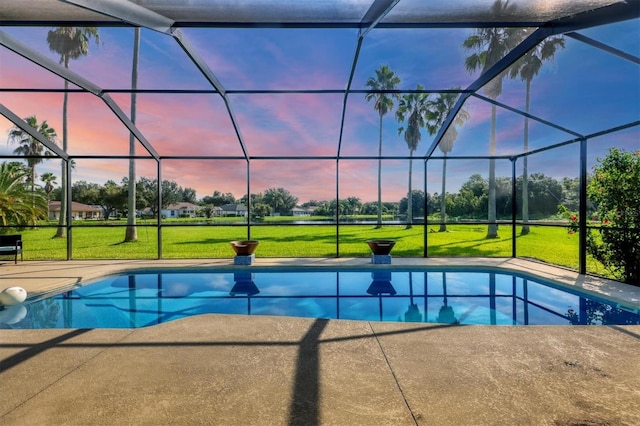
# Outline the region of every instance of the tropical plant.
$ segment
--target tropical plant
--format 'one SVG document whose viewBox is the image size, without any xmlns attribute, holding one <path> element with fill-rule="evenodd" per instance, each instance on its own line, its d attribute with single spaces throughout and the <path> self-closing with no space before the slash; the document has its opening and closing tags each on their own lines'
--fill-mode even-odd
<svg viewBox="0 0 640 426">
<path fill-rule="evenodd" d="M 29 178 L 29 172 L 23 168 L 16 167 L 14 163 L 5 163 L 0 164 L 0 224 L 4 227 L 12 226 L 19 227 L 30 225 L 36 225 L 38 219 L 45 217 L 47 211 L 46 200 L 42 192 L 31 190 L 27 181 Z"/>
<path fill-rule="evenodd" d="M 73 183 L 71 190 L 72 199 L 76 201 L 84 204 L 93 205 L 97 205 L 101 204 L 100 193 L 101 185 L 93 182 L 89 182 L 82 180 Z"/>
<path fill-rule="evenodd" d="M 359 214 L 361 210 L 362 206 L 362 201 L 357 197 L 351 196 L 344 199 L 339 200 L 338 207 L 338 212 L 340 216 L 353 215 Z M 328 208 L 331 216 L 335 216 L 336 212 L 336 201 L 335 199 L 328 202 Z"/>
<path fill-rule="evenodd" d="M 155 218 L 158 212 L 158 208 L 163 209 L 170 205 L 183 201 L 183 188 L 174 181 L 163 180 L 159 189 L 157 179 L 152 179 L 142 176 L 136 183 L 136 205 L 141 208 L 148 208 L 152 216 Z M 128 178 L 124 177 L 122 181 L 122 187 L 128 187 Z M 158 198 L 159 192 L 161 195 L 161 205 L 158 207 Z"/>
<path fill-rule="evenodd" d="M 446 174 L 447 154 L 452 151 L 458 132 L 456 128 L 463 125 L 465 121 L 469 119 L 469 113 L 461 107 L 451 124 L 442 137 L 439 143 L 439 148 L 444 155 L 442 173 L 441 208 L 441 221 L 439 231 L 444 233 L 446 230 Z M 430 102 L 429 106 L 428 121 L 427 128 L 430 135 L 436 134 L 443 125 L 450 114 L 457 100 L 458 94 L 454 93 L 441 93 L 435 100 Z M 460 88 L 455 86 L 454 91 Z"/>
<path fill-rule="evenodd" d="M 195 189 L 187 187 L 184 187 L 182 191 L 182 201 L 194 204 L 198 203 L 197 202 L 197 193 Z"/>
<path fill-rule="evenodd" d="M 217 190 L 215 190 L 211 196 L 207 195 L 202 198 L 202 202 L 206 204 L 211 204 L 217 206 L 221 206 L 227 204 L 235 204 L 236 200 L 233 194 L 228 192 L 224 194 Z"/>
<path fill-rule="evenodd" d="M 410 197 L 411 203 L 409 203 L 409 198 L 403 197 L 400 201 L 398 206 L 399 212 L 408 212 L 409 204 L 411 204 L 411 208 L 414 215 L 424 216 L 424 209 L 425 201 L 429 203 L 430 199 L 430 195 L 427 193 L 425 200 L 425 193 L 421 190 L 417 190 L 413 189 Z"/>
<path fill-rule="evenodd" d="M 127 189 L 119 185 L 112 180 L 108 180 L 99 190 L 99 203 L 103 209 L 104 219 L 108 220 L 111 215 L 118 210 L 124 208 L 127 204 Z"/>
<path fill-rule="evenodd" d="M 360 198 L 352 196 L 351 196 L 343 200 L 346 205 L 346 214 L 354 215 L 359 213 L 362 206 L 362 203 Z"/>
<path fill-rule="evenodd" d="M 127 217 L 127 224 L 124 241 L 126 242 L 137 241 L 137 234 L 136 219 L 137 215 L 136 196 L 136 184 L 135 186 L 136 176 L 135 158 L 136 150 L 136 139 L 133 133 L 130 133 L 129 140 L 129 171 L 128 182 L 130 183 L 127 188 L 128 190 L 127 207 L 128 212 Z M 136 119 L 137 87 L 139 58 L 140 36 L 140 27 L 135 27 L 134 32 L 133 59 L 131 81 L 131 120 L 135 125 Z"/>
<path fill-rule="evenodd" d="M 597 217 L 602 221 L 602 226 L 591 232 L 587 236 L 587 250 L 595 259 L 599 261 L 616 277 L 627 283 L 640 285 L 640 151 L 628 152 L 612 147 L 604 159 L 599 159 L 598 163 L 594 168 L 592 178 L 587 188 L 588 197 L 596 204 Z"/>
<path fill-rule="evenodd" d="M 57 178 L 53 173 L 47 172 L 41 175 L 41 180 L 44 184 L 44 190 L 46 195 L 47 207 L 47 217 L 49 217 L 49 205 L 51 194 L 55 187 Z"/>
<path fill-rule="evenodd" d="M 29 170 L 28 165 L 27 167 L 24 163 L 17 161 L 12 161 L 7 163 L 6 164 L 6 169 L 10 176 L 15 176 L 16 174 L 20 174 L 22 176 L 29 176 L 30 171 Z"/>
<path fill-rule="evenodd" d="M 382 117 L 392 110 L 394 105 L 393 99 L 399 99 L 398 93 L 387 93 L 390 91 L 397 90 L 401 80 L 387 65 L 381 65 L 379 69 L 375 70 L 375 77 L 369 77 L 365 85 L 373 91 L 366 94 L 365 98 L 368 102 L 374 100 L 374 110 L 378 112 L 379 116 L 379 133 L 378 156 L 378 210 L 377 227 L 382 227 L 382 210 L 381 187 L 381 167 L 382 145 Z"/>
<path fill-rule="evenodd" d="M 427 125 L 427 117 L 429 110 L 429 93 L 423 93 L 424 87 L 418 84 L 415 93 L 411 93 L 403 95 L 399 102 L 396 114 L 396 119 L 401 123 L 407 120 L 406 127 L 404 125 L 397 130 L 399 134 L 404 133 L 404 139 L 409 149 L 410 153 L 408 188 L 407 196 L 410 200 L 412 192 L 412 171 L 413 153 L 417 148 L 421 139 L 421 134 L 420 129 Z M 408 202 L 407 217 L 407 229 L 411 228 L 413 216 L 412 202 Z"/>
<path fill-rule="evenodd" d="M 252 204 L 252 213 L 254 217 L 263 218 L 271 213 L 272 210 L 270 206 L 266 204 L 262 203 L 255 203 L 257 204 Z"/>
<path fill-rule="evenodd" d="M 509 28 L 491 27 L 477 28 L 463 43 L 465 49 L 476 52 L 465 59 L 465 68 L 471 73 L 479 69 L 484 74 L 519 43 L 524 38 L 524 29 L 513 27 Z M 488 233 L 485 238 L 497 238 L 496 207 L 495 160 L 491 157 L 489 167 Z M 491 99 L 495 100 L 502 93 L 502 82 L 507 73 L 503 72 L 486 84 L 483 89 L 486 95 Z M 497 0 L 493 3 L 491 13 L 496 16 L 501 16 L 513 14 L 515 10 L 515 5 L 509 5 L 509 1 Z M 494 157 L 496 150 L 496 106 L 491 104 L 490 156 Z"/>
<path fill-rule="evenodd" d="M 475 218 L 482 212 L 486 211 L 489 190 L 488 189 L 488 182 L 479 174 L 473 174 L 461 187 L 457 198 L 457 202 L 462 205 L 458 209 L 458 215 L 464 215 Z"/>
<path fill-rule="evenodd" d="M 70 61 L 89 54 L 89 43 L 93 38 L 98 45 L 99 41 L 99 33 L 97 27 L 58 27 L 49 31 L 47 35 L 47 42 L 51 51 L 60 54 L 60 62 L 68 70 Z M 67 208 L 66 196 L 67 198 L 67 169 L 69 166 L 64 160 L 62 164 L 61 183 L 61 198 L 59 224 L 56 237 L 66 237 Z M 64 84 L 62 138 L 62 150 L 67 153 L 68 145 L 68 127 L 67 123 L 68 95 L 69 83 L 65 79 Z"/>
<path fill-rule="evenodd" d="M 529 51 L 514 64 L 510 67 L 509 74 L 511 78 L 519 77 L 526 85 L 525 111 L 528 115 L 530 111 L 530 104 L 531 86 L 533 79 L 537 76 L 541 69 L 544 62 L 552 59 L 555 54 L 557 49 L 565 47 L 565 42 L 563 36 L 556 36 L 545 39 L 534 48 Z M 528 178 L 528 159 L 526 154 L 523 159 L 522 203 L 522 224 L 521 234 L 526 235 L 531 231 L 528 223 L 529 215 Z M 524 123 L 524 132 L 523 153 L 528 152 L 529 132 L 529 117 L 525 114 Z"/>
<path fill-rule="evenodd" d="M 35 138 L 18 126 L 13 126 L 9 132 L 8 143 L 16 143 L 19 145 L 13 152 L 18 155 L 22 155 L 28 158 L 26 160 L 30 170 L 29 174 L 27 178 L 31 186 L 31 192 L 35 191 L 36 174 L 35 169 L 36 165 L 43 162 L 43 156 L 52 156 L 51 152 L 48 150 L 45 151 L 45 147 Z M 55 139 L 57 136 L 55 129 L 49 126 L 46 120 L 38 123 L 36 116 L 34 115 L 29 117 L 25 118 L 26 123 L 42 135 L 47 139 L 55 143 Z"/>
<path fill-rule="evenodd" d="M 44 186 L 44 190 L 47 195 L 47 199 L 49 200 L 49 197 L 54 188 L 57 183 L 57 181 L 56 183 L 57 177 L 52 173 L 48 172 L 41 174 L 41 181 L 45 184 Z"/>
<path fill-rule="evenodd" d="M 263 203 L 269 205 L 274 213 L 285 213 L 289 211 L 294 208 L 297 204 L 298 198 L 292 195 L 287 189 L 281 188 L 270 188 L 265 191 L 263 199 Z"/>
</svg>

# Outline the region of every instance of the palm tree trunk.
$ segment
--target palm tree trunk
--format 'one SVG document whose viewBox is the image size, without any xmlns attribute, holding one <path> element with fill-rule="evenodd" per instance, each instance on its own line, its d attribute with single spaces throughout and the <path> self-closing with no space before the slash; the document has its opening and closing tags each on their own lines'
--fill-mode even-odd
<svg viewBox="0 0 640 426">
<path fill-rule="evenodd" d="M 410 153 L 409 175 L 408 188 L 408 194 L 407 201 L 408 199 L 407 212 L 407 224 L 406 229 L 411 229 L 412 227 L 412 170 L 412 166 L 413 158 L 412 160 L 413 150 L 411 150 Z"/>
<path fill-rule="evenodd" d="M 47 218 L 46 216 L 47 221 L 50 220 L 50 196 L 51 190 L 48 190 L 48 187 L 45 187 L 46 196 L 47 204 Z"/>
<path fill-rule="evenodd" d="M 31 168 L 30 172 L 31 174 L 30 181 L 31 179 L 31 184 L 32 202 L 32 206 L 35 206 L 35 164 L 31 164 L 30 168 Z"/>
<path fill-rule="evenodd" d="M 446 217 L 446 166 L 447 164 L 446 153 L 445 151 L 444 156 L 442 174 L 441 202 L 441 220 L 439 232 L 446 232 L 446 223 L 445 225 Z"/>
<path fill-rule="evenodd" d="M 523 224 L 521 232 L 521 235 L 526 235 L 531 231 L 528 223 L 529 219 L 528 181 L 528 157 L 524 155 L 523 162 L 523 170 L 522 193 L 522 218 Z M 524 138 L 523 151 L 524 153 L 528 152 L 529 126 L 529 119 L 526 115 L 524 125 Z M 526 113 L 528 114 L 530 110 L 530 96 L 531 80 L 526 80 Z"/>
<path fill-rule="evenodd" d="M 33 194 L 35 191 L 35 164 L 32 164 L 31 167 L 31 190 Z"/>
<path fill-rule="evenodd" d="M 491 157 L 489 167 L 489 183 L 488 206 L 488 221 L 489 223 L 486 238 L 497 238 L 498 236 L 496 220 L 496 189 L 495 166 L 495 159 Z M 491 124 L 490 147 L 490 154 L 491 156 L 495 155 L 496 147 L 496 106 L 492 104 L 491 111 Z"/>
<path fill-rule="evenodd" d="M 124 242 L 137 241 L 136 212 L 136 170 L 134 157 L 136 153 L 136 140 L 132 132 L 130 133 L 129 144 L 129 163 L 128 208 L 127 224 Z M 136 119 L 136 109 L 137 95 L 135 91 L 137 88 L 140 37 L 140 28 L 136 27 L 134 31 L 134 47 L 133 56 L 131 106 L 131 120 L 135 125 Z"/>
<path fill-rule="evenodd" d="M 67 173 L 68 163 L 63 160 L 62 162 L 61 175 L 61 192 L 60 211 L 59 222 L 56 234 L 56 237 L 61 238 L 66 238 L 67 234 L 66 226 L 67 222 L 67 197 L 70 196 L 67 185 Z M 62 144 L 63 152 L 67 153 L 68 145 L 67 112 L 68 108 L 68 81 L 65 79 L 64 88 L 65 90 L 63 98 L 63 105 Z M 68 57 L 65 57 L 65 68 L 68 69 L 69 61 Z"/>
<path fill-rule="evenodd" d="M 382 143 L 382 113 L 380 113 L 379 136 L 378 161 L 378 207 L 377 228 L 382 227 L 382 212 L 381 189 L 381 165 Z"/>
</svg>

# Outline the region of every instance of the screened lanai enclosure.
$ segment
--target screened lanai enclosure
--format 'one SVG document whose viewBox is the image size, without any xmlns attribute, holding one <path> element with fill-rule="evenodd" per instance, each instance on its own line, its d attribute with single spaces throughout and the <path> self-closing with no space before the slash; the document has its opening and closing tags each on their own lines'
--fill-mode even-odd
<svg viewBox="0 0 640 426">
<path fill-rule="evenodd" d="M 25 259 L 232 257 L 228 240 L 259 239 L 258 256 L 297 257 L 368 256 L 367 238 L 396 239 L 393 256 L 486 256 L 531 258 L 589 273 L 603 274 L 604 268 L 587 250 L 589 233 L 611 223 L 599 213 L 588 183 L 611 152 L 636 153 L 640 148 L 640 1 L 599 0 L 246 0 L 100 0 L 3 0 L 0 4 L 0 123 L 7 142 L 0 144 L 0 192 L 2 231 L 23 234 Z M 626 221 L 613 224 L 640 239 L 637 228 Z M 12 177 L 20 176 L 22 198 L 11 192 Z M 625 215 L 638 214 L 638 206 L 630 205 Z"/>
</svg>

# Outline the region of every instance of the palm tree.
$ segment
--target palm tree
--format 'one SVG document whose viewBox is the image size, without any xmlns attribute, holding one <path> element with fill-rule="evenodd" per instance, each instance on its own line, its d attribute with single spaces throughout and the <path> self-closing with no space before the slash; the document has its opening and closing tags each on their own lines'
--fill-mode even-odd
<svg viewBox="0 0 640 426">
<path fill-rule="evenodd" d="M 381 65 L 379 69 L 375 70 L 375 77 L 369 77 L 365 85 L 373 91 L 366 94 L 365 98 L 368 102 L 374 99 L 374 110 L 378 111 L 380 120 L 379 129 L 378 164 L 378 212 L 377 227 L 382 227 L 382 212 L 381 189 L 381 167 L 382 145 L 382 117 L 393 109 L 393 99 L 399 99 L 399 95 L 394 93 L 390 94 L 385 91 L 396 90 L 402 80 L 386 65 Z"/>
<path fill-rule="evenodd" d="M 14 226 L 35 225 L 38 218 L 44 217 L 46 213 L 46 200 L 41 192 L 31 190 L 29 186 L 26 182 L 29 180 L 29 171 L 15 166 L 13 163 L 2 163 L 0 166 L 0 224 L 3 226 Z"/>
<path fill-rule="evenodd" d="M 14 177 L 18 175 L 25 176 L 29 176 L 29 168 L 23 162 L 13 161 L 6 164 L 6 173 L 8 173 L 10 177 Z"/>
<path fill-rule="evenodd" d="M 58 27 L 49 31 L 47 35 L 47 42 L 51 51 L 60 54 L 60 63 L 68 69 L 70 61 L 88 55 L 89 51 L 89 42 L 93 38 L 98 45 L 99 41 L 99 33 L 97 27 Z M 59 225 L 57 230 L 56 237 L 66 237 L 67 201 L 66 203 L 67 193 L 66 171 L 68 166 L 63 160 L 61 179 L 61 199 Z M 64 152 L 67 152 L 68 142 L 67 110 L 68 108 L 68 89 L 69 85 L 66 79 L 64 83 L 63 112 L 63 126 L 62 147 Z"/>
<path fill-rule="evenodd" d="M 446 175 L 447 153 L 451 152 L 458 135 L 456 126 L 462 126 L 469 117 L 469 113 L 465 109 L 461 108 L 451 124 L 442 137 L 438 145 L 444 156 L 442 174 L 441 208 L 440 232 L 446 232 Z M 448 116 L 452 110 L 457 100 L 458 94 L 454 93 L 440 93 L 435 101 L 430 101 L 427 128 L 430 135 L 435 135 L 444 124 Z M 457 91 L 459 86 L 452 89 Z"/>
<path fill-rule="evenodd" d="M 49 209 L 50 195 L 53 190 L 56 183 L 56 176 L 52 173 L 48 172 L 41 175 L 41 180 L 44 184 L 45 182 L 44 189 L 46 195 L 47 207 L 47 219 L 49 216 Z"/>
<path fill-rule="evenodd" d="M 137 241 L 136 212 L 136 174 L 135 161 L 134 157 L 136 152 L 136 140 L 132 132 L 130 133 L 129 144 L 129 153 L 130 157 L 129 162 L 128 207 L 127 224 L 124 241 Z M 135 90 L 137 89 L 139 55 L 140 37 L 140 28 L 136 27 L 134 31 L 134 45 L 132 71 L 131 113 L 131 120 L 135 125 L 136 119 L 136 106 L 137 98 Z"/>
<path fill-rule="evenodd" d="M 421 139 L 421 134 L 420 129 L 426 126 L 427 122 L 428 106 L 429 93 L 418 93 L 425 88 L 421 85 L 417 85 L 416 93 L 405 94 L 400 100 L 396 114 L 397 122 L 401 122 L 407 121 L 406 129 L 404 126 L 398 129 L 399 134 L 404 133 L 404 139 L 410 151 L 409 178 L 408 180 L 407 229 L 412 228 L 412 169 L 413 153 L 417 148 Z"/>
<path fill-rule="evenodd" d="M 465 68 L 471 73 L 481 68 L 481 73 L 485 73 L 521 41 L 524 36 L 524 30 L 520 28 L 508 28 L 488 27 L 476 29 L 463 43 L 464 49 L 476 51 L 465 60 Z M 496 207 L 495 158 L 491 158 L 489 168 L 488 230 L 486 238 L 497 238 Z M 494 100 L 502 93 L 502 82 L 506 73 L 502 73 L 484 86 L 483 90 L 488 97 Z M 502 16 L 514 13 L 515 5 L 509 5 L 509 1 L 496 0 L 492 7 L 492 13 L 496 16 Z M 490 156 L 496 155 L 496 106 L 492 103 L 491 113 Z"/>
<path fill-rule="evenodd" d="M 520 77 L 526 84 L 526 93 L 525 110 L 527 114 L 530 112 L 530 102 L 531 84 L 534 77 L 537 76 L 544 62 L 552 59 L 557 49 L 565 47 L 565 42 L 563 36 L 558 36 L 545 39 L 534 48 L 529 51 L 510 68 L 509 74 L 511 78 Z M 529 217 L 528 196 L 528 158 L 524 155 L 523 162 L 522 203 L 522 219 L 523 223 L 521 234 L 526 236 L 530 231 L 528 221 Z M 524 133 L 523 152 L 528 152 L 529 132 L 529 118 L 525 115 L 524 124 Z"/>
<path fill-rule="evenodd" d="M 360 210 L 362 206 L 361 200 L 359 198 L 351 196 L 351 197 L 346 198 L 344 201 L 344 206 L 345 204 L 347 210 L 347 214 L 354 215 L 360 212 Z"/>
<path fill-rule="evenodd" d="M 10 129 L 8 142 L 20 144 L 13 152 L 18 155 L 23 155 L 27 157 L 27 163 L 30 170 L 29 175 L 27 178 L 30 183 L 32 192 L 35 191 L 35 184 L 36 176 L 35 167 L 44 160 L 36 156 L 51 156 L 50 151 L 44 149 L 45 147 L 35 138 L 21 128 L 15 126 Z M 55 139 L 57 136 L 55 129 L 49 126 L 46 120 L 39 124 L 35 115 L 25 118 L 26 123 L 37 131 L 49 140 L 55 143 Z"/>
</svg>

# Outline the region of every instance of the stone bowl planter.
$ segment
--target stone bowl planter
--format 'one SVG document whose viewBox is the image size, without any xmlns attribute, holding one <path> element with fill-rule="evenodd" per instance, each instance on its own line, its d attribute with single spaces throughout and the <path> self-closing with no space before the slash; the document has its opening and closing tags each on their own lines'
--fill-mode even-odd
<svg viewBox="0 0 640 426">
<path fill-rule="evenodd" d="M 374 255 L 389 255 L 396 242 L 395 240 L 368 240 L 366 241 Z"/>
<path fill-rule="evenodd" d="M 237 256 L 248 256 L 252 255 L 255 251 L 260 241 L 254 240 L 239 240 L 237 241 L 231 241 L 230 244 Z"/>
</svg>

